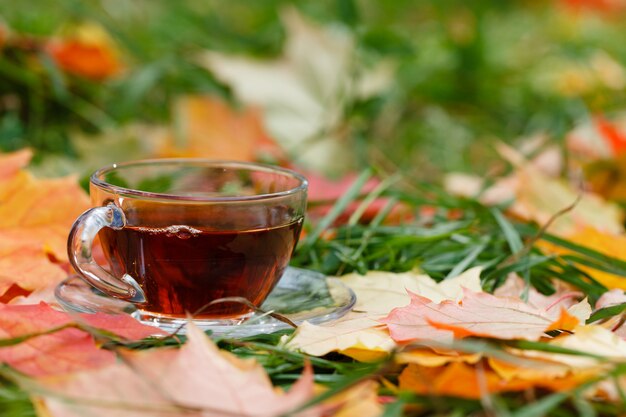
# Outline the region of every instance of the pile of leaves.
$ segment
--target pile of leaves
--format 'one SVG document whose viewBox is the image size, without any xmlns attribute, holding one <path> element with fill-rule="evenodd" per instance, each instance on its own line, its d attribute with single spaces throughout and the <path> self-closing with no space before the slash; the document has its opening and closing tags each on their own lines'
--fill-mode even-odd
<svg viewBox="0 0 626 417">
<path fill-rule="evenodd" d="M 536 189 L 533 180 L 520 181 L 515 201 L 486 206 L 479 200 L 486 190 L 470 200 L 427 185 L 417 189 L 399 177 L 378 180 L 370 170 L 339 184 L 335 201 L 317 200 L 314 177 L 310 220 L 292 264 L 339 276 L 357 295 L 357 305 L 343 318 L 323 325 L 304 323 L 295 329 L 244 338 L 212 338 L 190 325 L 186 336 L 167 334 L 125 316 L 67 313 L 56 308 L 52 290 L 69 271 L 62 243 L 73 218 L 89 204 L 75 177 L 48 180 L 35 177 L 26 168 L 31 153 L 25 150 L 1 156 L 0 188 L 5 221 L 0 230 L 3 251 L 2 296 L 0 307 L 0 409 L 7 415 L 200 415 L 280 416 L 291 415 L 389 416 L 483 412 L 500 415 L 539 416 L 549 414 L 617 415 L 623 412 L 626 348 L 622 314 L 626 307 L 622 281 L 626 275 L 626 260 L 607 255 L 621 232 L 620 209 L 590 192 L 577 199 L 575 190 L 563 182 L 560 189 L 574 204 L 556 212 L 541 203 L 556 194 L 547 175 Z M 511 176 L 547 174 L 527 170 L 535 161 L 522 160 Z M 537 197 L 521 210 L 524 193 Z M 553 213 L 545 224 L 537 213 Z"/>
</svg>

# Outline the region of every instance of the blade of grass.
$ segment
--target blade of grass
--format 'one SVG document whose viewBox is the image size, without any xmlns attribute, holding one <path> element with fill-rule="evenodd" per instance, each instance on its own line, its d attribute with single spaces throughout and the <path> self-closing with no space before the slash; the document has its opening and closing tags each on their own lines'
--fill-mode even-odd
<svg viewBox="0 0 626 417">
<path fill-rule="evenodd" d="M 504 216 L 500 210 L 496 208 L 492 208 L 490 211 L 496 220 L 501 229 L 504 234 L 505 238 L 512 253 L 514 254 L 522 250 L 524 246 L 521 238 L 519 233 L 514 227 Z"/>
<path fill-rule="evenodd" d="M 626 278 L 626 271 L 615 267 L 609 264 L 604 263 L 595 261 L 591 259 L 575 255 L 562 255 L 561 258 L 574 263 L 579 264 L 590 267 L 597 270 L 620 276 Z"/>
<path fill-rule="evenodd" d="M 600 309 L 592 313 L 592 314 L 587 321 L 587 324 L 593 323 L 600 320 L 615 316 L 622 313 L 626 310 L 626 302 L 621 304 L 612 306 Z"/>
<path fill-rule="evenodd" d="M 524 245 L 519 233 L 515 228 L 505 217 L 500 210 L 494 207 L 490 210 L 496 221 L 500 227 L 504 235 L 512 254 L 511 259 L 518 257 L 518 254 L 523 254 L 524 249 Z M 527 301 L 530 287 L 530 270 L 528 266 L 528 258 L 522 255 L 521 264 L 525 266 L 520 272 L 525 282 L 525 286 L 520 298 L 524 301 Z"/>
<path fill-rule="evenodd" d="M 71 323 L 60 326 L 54 327 L 44 331 L 40 332 L 31 333 L 20 336 L 9 338 L 0 339 L 0 347 L 7 347 L 16 345 L 24 342 L 28 340 L 33 338 L 51 334 L 61 331 L 68 328 L 82 328 L 79 324 L 74 323 Z"/>
<path fill-rule="evenodd" d="M 532 350 L 552 353 L 586 357 L 587 357 L 599 360 L 606 360 L 606 358 L 600 355 L 596 355 L 591 353 L 557 346 L 546 343 L 533 341 L 518 340 L 506 343 L 507 345 L 518 349 L 527 350 Z"/>
<path fill-rule="evenodd" d="M 397 400 L 385 406 L 384 411 L 381 417 L 402 417 L 405 405 L 405 402 L 401 399 L 397 399 Z"/>
<path fill-rule="evenodd" d="M 380 211 L 372 221 L 368 228 L 362 236 L 360 240 L 361 241 L 360 245 L 354 252 L 350 257 L 350 261 L 357 262 L 361 258 L 363 253 L 367 247 L 372 237 L 375 232 L 375 228 L 380 224 L 391 210 L 397 201 L 394 197 L 387 202 L 384 208 Z"/>
<path fill-rule="evenodd" d="M 584 417 L 596 417 L 597 413 L 589 401 L 581 397 L 575 396 L 573 399 L 573 403 L 577 411 L 579 416 Z"/>
<path fill-rule="evenodd" d="M 303 251 L 309 248 L 315 244 L 323 232 L 332 225 L 332 224 L 345 210 L 349 204 L 357 198 L 363 186 L 372 174 L 372 170 L 364 170 L 341 198 L 340 197 L 327 215 L 323 218 L 319 222 L 313 230 L 307 237 L 300 250 Z"/>
<path fill-rule="evenodd" d="M 497 276 L 507 275 L 508 273 L 515 272 L 519 272 L 525 269 L 531 269 L 534 267 L 545 264 L 555 258 L 552 256 L 529 256 L 527 262 L 517 262 L 513 263 L 501 268 L 495 269 L 489 274 L 485 276 L 485 280 L 489 280 Z"/>
<path fill-rule="evenodd" d="M 399 180 L 399 175 L 395 175 L 385 179 L 379 184 L 369 193 L 366 196 L 354 212 L 350 217 L 348 221 L 348 226 L 353 226 L 357 224 L 359 220 L 370 205 L 386 190 Z"/>
<path fill-rule="evenodd" d="M 384 363 L 371 363 L 369 369 L 366 369 L 346 375 L 338 382 L 331 387 L 326 391 L 316 396 L 312 399 L 289 413 L 285 415 L 285 417 L 289 415 L 296 415 L 300 412 L 320 403 L 353 386 L 364 380 L 374 378 L 380 374 L 385 368 Z"/>
<path fill-rule="evenodd" d="M 64 76 L 53 59 L 47 54 L 43 53 L 39 53 L 38 57 L 42 64 L 43 69 L 48 73 L 51 82 L 52 90 L 54 94 L 59 100 L 63 101 L 67 99 L 69 95 L 67 87 Z"/>
<path fill-rule="evenodd" d="M 511 417 L 543 417 L 563 402 L 569 397 L 569 393 L 554 393 L 512 412 Z"/>
<path fill-rule="evenodd" d="M 460 262 L 448 273 L 444 279 L 452 278 L 459 275 L 468 268 L 485 249 L 487 247 L 489 240 L 477 246 L 472 250 L 468 254 L 464 259 Z"/>
</svg>

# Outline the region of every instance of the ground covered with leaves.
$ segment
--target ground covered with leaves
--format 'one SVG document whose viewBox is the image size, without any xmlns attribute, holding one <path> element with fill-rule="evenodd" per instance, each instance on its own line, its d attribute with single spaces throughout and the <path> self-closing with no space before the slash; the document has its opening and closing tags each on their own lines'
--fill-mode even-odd
<svg viewBox="0 0 626 417">
<path fill-rule="evenodd" d="M 623 19 L 626 5 L 622 0 L 567 0 L 551 2 L 385 2 L 333 0 L 303 4 L 275 0 L 256 4 L 181 1 L 83 2 L 71 0 L 32 3 L 0 1 L 0 358 L 0 414 L 10 416 L 356 416 L 498 415 L 509 416 L 617 416 L 626 414 L 626 232 L 624 228 L 626 120 L 623 116 L 626 79 Z M 264 162 L 297 169 L 310 180 L 306 223 L 291 265 L 337 277 L 358 296 L 353 309 L 337 321 L 321 324 L 301 323 L 295 328 L 245 338 L 204 333 L 189 324 L 186 335 L 165 333 L 124 315 L 67 313 L 59 307 L 53 290 L 70 272 L 65 243 L 73 220 L 91 205 L 85 187 L 90 171 L 113 162 L 160 157 L 195 157 Z"/>
</svg>

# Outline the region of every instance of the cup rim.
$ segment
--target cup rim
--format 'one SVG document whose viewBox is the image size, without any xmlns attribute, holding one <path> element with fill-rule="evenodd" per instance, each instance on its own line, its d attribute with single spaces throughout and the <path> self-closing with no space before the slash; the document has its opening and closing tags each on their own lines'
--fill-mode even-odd
<svg viewBox="0 0 626 417">
<path fill-rule="evenodd" d="M 279 198 L 295 194 L 307 190 L 309 181 L 301 174 L 286 168 L 261 163 L 231 160 L 217 160 L 202 158 L 158 158 L 156 159 L 147 159 L 114 163 L 96 170 L 90 177 L 90 183 L 99 188 L 112 193 L 127 196 L 154 199 L 177 201 L 208 202 L 246 202 Z M 192 196 L 143 191 L 111 184 L 104 181 L 100 177 L 119 168 L 152 165 L 165 165 L 168 164 L 181 164 L 232 167 L 268 172 L 274 172 L 297 179 L 301 184 L 288 190 L 272 193 L 258 194 L 250 196 Z"/>
</svg>

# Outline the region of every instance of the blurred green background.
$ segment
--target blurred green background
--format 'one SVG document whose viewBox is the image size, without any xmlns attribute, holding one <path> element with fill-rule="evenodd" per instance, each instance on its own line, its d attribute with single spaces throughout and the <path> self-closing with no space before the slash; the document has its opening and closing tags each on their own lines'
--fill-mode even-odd
<svg viewBox="0 0 626 417">
<path fill-rule="evenodd" d="M 281 16 L 286 7 L 293 7 L 319 28 L 338 31 L 354 41 L 349 59 L 354 72 L 387 62 L 391 72 L 383 88 L 370 95 L 341 100 L 340 119 L 329 126 L 349 156 L 343 167 L 334 165 L 325 172 L 336 176 L 371 164 L 387 171 L 400 170 L 415 179 L 432 179 L 451 169 L 484 173 L 496 156 L 492 145 L 496 140 L 512 141 L 542 132 L 557 142 L 577 124 L 598 113 L 612 113 L 624 108 L 626 79 L 622 63 L 626 62 L 625 28 L 620 2 L 596 1 L 463 1 L 441 0 L 423 1 L 397 0 L 384 2 L 369 0 L 278 1 L 105 0 L 99 1 L 57 0 L 20 1 L 0 0 L 0 14 L 4 27 L 0 53 L 0 149 L 10 150 L 28 146 L 35 148 L 43 174 L 65 173 L 73 158 L 86 158 L 77 141 L 107 132 L 120 132 L 135 122 L 158 125 L 171 123 L 173 102 L 181 95 L 208 94 L 221 97 L 234 107 L 243 106 L 233 88 L 197 61 L 198 54 L 208 50 L 269 60 L 280 59 L 288 34 Z M 96 80 L 64 73 L 45 53 L 47 39 L 58 38 L 84 22 L 96 25 L 106 33 L 118 53 L 124 69 L 117 76 Z M 98 146 L 102 153 L 114 152 L 113 147 Z"/>
</svg>

